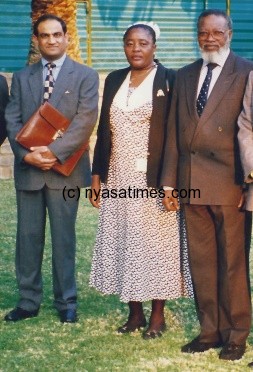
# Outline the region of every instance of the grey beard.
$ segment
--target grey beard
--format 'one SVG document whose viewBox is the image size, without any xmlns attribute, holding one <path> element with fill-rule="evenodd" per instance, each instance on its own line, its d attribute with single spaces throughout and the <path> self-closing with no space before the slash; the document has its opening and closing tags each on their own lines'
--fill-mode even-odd
<svg viewBox="0 0 253 372">
<path fill-rule="evenodd" d="M 222 47 L 217 51 L 209 52 L 207 52 L 200 48 L 201 55 L 203 59 L 206 63 L 219 63 L 221 57 L 226 53 L 230 46 L 230 42 L 228 43 Z"/>
</svg>

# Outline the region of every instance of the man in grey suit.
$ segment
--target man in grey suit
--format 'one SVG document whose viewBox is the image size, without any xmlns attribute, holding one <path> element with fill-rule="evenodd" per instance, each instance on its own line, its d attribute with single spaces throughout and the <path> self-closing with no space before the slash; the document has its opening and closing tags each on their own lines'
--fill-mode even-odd
<svg viewBox="0 0 253 372">
<path fill-rule="evenodd" d="M 34 37 L 42 56 L 41 61 L 27 67 L 13 75 L 10 101 L 6 110 L 7 133 L 15 156 L 15 183 L 17 198 L 17 210 L 18 216 L 16 250 L 16 273 L 20 298 L 16 308 L 8 313 L 5 317 L 5 321 L 16 321 L 37 316 L 42 299 L 42 284 L 41 269 L 45 236 L 46 210 L 49 214 L 52 244 L 52 261 L 54 304 L 59 313 L 61 322 L 73 323 L 77 321 L 76 307 L 77 303 L 77 295 L 75 279 L 75 224 L 78 206 L 78 188 L 90 185 L 90 167 L 88 150 L 84 154 L 69 177 L 60 175 L 51 169 L 57 160 L 62 164 L 89 139 L 97 118 L 98 94 L 98 74 L 90 68 L 75 62 L 66 56 L 68 37 L 66 25 L 62 19 L 50 14 L 46 14 L 39 18 L 34 25 Z M 43 99 L 48 101 L 72 122 L 62 138 L 56 140 L 48 146 L 32 147 L 29 152 L 15 141 L 15 137 L 22 127 L 42 103 Z M 50 75 L 54 86 L 52 92 L 48 90 L 48 83 Z M 65 189 L 65 201 L 62 195 Z"/>
<path fill-rule="evenodd" d="M 174 210 L 178 208 L 177 194 L 181 194 L 181 202 L 185 213 L 189 252 L 190 265 L 194 286 L 196 306 L 201 328 L 199 336 L 181 348 L 182 352 L 190 353 L 207 351 L 208 349 L 223 346 L 219 355 L 220 359 L 231 360 L 240 359 L 245 351 L 245 343 L 250 330 L 251 320 L 251 310 L 245 250 L 245 242 L 248 235 L 245 231 L 245 212 L 241 209 L 243 192 L 242 188 L 243 180 L 237 141 L 237 120 L 242 107 L 243 96 L 249 72 L 253 68 L 253 64 L 230 51 L 230 43 L 232 35 L 232 21 L 222 10 L 207 10 L 200 15 L 198 21 L 198 40 L 202 56 L 201 59 L 179 70 L 175 86 L 168 126 L 168 138 L 165 152 L 163 173 L 161 183 L 166 188 L 164 204 L 168 210 Z M 173 191 L 173 187 L 179 189 Z M 200 191 L 194 193 L 194 189 Z"/>
<path fill-rule="evenodd" d="M 8 92 L 8 87 L 7 82 L 5 77 L 1 75 L 0 78 L 0 145 L 3 143 L 6 137 L 6 126 L 4 114 L 5 110 L 8 100 L 9 93 Z"/>
</svg>

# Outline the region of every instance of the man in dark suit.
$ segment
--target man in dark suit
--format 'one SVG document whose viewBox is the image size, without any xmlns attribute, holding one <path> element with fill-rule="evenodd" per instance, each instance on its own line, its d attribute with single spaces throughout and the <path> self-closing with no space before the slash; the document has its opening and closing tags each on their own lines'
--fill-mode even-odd
<svg viewBox="0 0 253 372">
<path fill-rule="evenodd" d="M 5 110 L 8 100 L 9 93 L 8 92 L 8 87 L 7 82 L 4 76 L 0 76 L 0 145 L 3 143 L 6 137 L 6 126 L 4 114 Z"/>
<path fill-rule="evenodd" d="M 242 108 L 243 96 L 248 76 L 253 64 L 234 54 L 229 48 L 232 35 L 232 20 L 221 10 L 206 10 L 200 16 L 198 22 L 198 40 L 202 56 L 201 59 L 179 70 L 176 81 L 168 127 L 168 138 L 165 152 L 163 172 L 161 182 L 166 188 L 164 204 L 168 210 L 178 209 L 177 194 L 181 194 L 181 201 L 185 214 L 189 248 L 190 264 L 195 293 L 196 306 L 201 328 L 199 336 L 181 348 L 186 353 L 202 352 L 211 348 L 222 346 L 219 358 L 227 360 L 240 359 L 245 351 L 245 343 L 250 330 L 251 318 L 251 308 L 245 254 L 245 240 L 249 238 L 245 232 L 245 212 L 241 210 L 243 190 L 242 191 L 243 176 L 239 156 L 237 137 L 237 120 Z M 193 189 L 200 191 L 194 193 Z M 178 189 L 172 191 L 173 187 Z"/>
<path fill-rule="evenodd" d="M 66 56 L 68 37 L 66 26 L 63 20 L 53 15 L 47 14 L 38 19 L 34 26 L 34 37 L 42 56 L 41 61 L 25 68 L 13 76 L 10 101 L 6 109 L 6 118 L 8 135 L 15 157 L 15 183 L 17 195 L 17 203 L 18 217 L 16 251 L 16 272 L 20 298 L 16 308 L 5 316 L 5 321 L 16 321 L 37 316 L 42 299 L 42 286 L 41 267 L 43 254 L 45 235 L 46 209 L 49 215 L 52 243 L 52 260 L 54 303 L 62 322 L 74 323 L 77 319 L 76 311 L 77 299 L 75 276 L 75 226 L 78 204 L 78 188 L 90 185 L 90 167 L 88 150 L 84 154 L 69 177 L 60 175 L 51 169 L 57 160 L 62 164 L 89 139 L 97 118 L 98 90 L 98 74 L 90 68 L 75 62 Z M 48 146 L 34 147 L 27 151 L 15 141 L 15 137 L 22 127 L 43 102 L 47 100 L 65 116 L 72 121 L 62 138 L 56 140 Z M 53 92 L 48 90 L 48 81 L 53 81 Z M 65 189 L 65 201 L 62 195 Z"/>
</svg>

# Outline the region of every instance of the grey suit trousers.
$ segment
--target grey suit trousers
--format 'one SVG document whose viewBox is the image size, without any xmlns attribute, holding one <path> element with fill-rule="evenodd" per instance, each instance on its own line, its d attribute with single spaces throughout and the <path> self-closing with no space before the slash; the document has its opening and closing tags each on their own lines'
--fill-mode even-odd
<svg viewBox="0 0 253 372">
<path fill-rule="evenodd" d="M 75 277 L 75 225 L 78 206 L 78 201 L 74 198 L 63 199 L 62 190 L 56 189 L 49 189 L 46 185 L 43 189 L 34 191 L 23 191 L 17 190 L 17 202 L 18 218 L 16 256 L 16 272 L 19 290 L 20 298 L 18 306 L 26 310 L 33 311 L 39 309 L 42 299 L 42 279 L 41 270 L 43 255 L 45 236 L 46 215 L 48 210 L 50 225 L 52 244 L 52 260 L 54 303 L 57 310 L 74 309 L 76 308 L 77 295 Z"/>
</svg>

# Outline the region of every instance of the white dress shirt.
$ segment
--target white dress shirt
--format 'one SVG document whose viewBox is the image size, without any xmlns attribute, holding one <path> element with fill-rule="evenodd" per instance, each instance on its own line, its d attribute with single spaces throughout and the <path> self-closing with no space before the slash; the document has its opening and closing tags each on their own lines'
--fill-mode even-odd
<svg viewBox="0 0 253 372">
<path fill-rule="evenodd" d="M 230 49 L 229 49 L 221 55 L 219 59 L 218 58 L 216 62 L 218 65 L 212 71 L 212 78 L 209 87 L 208 94 L 208 98 L 219 76 L 225 63 L 230 52 Z M 198 85 L 197 96 L 196 96 L 197 98 L 199 94 L 204 81 L 208 70 L 207 66 L 209 62 L 203 60 L 203 64 L 201 69 L 200 74 Z"/>
</svg>

